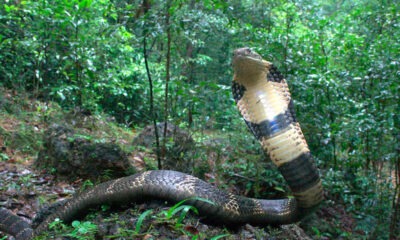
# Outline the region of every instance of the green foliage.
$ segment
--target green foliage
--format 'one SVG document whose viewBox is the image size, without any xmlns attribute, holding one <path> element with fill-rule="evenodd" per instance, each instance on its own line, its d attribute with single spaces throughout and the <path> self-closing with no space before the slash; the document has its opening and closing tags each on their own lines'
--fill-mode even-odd
<svg viewBox="0 0 400 240">
<path fill-rule="evenodd" d="M 94 186 L 93 182 L 89 180 L 85 180 L 84 183 L 83 182 L 81 189 L 82 187 L 82 191 L 93 187 Z"/>
<path fill-rule="evenodd" d="M 176 222 L 174 227 L 178 227 L 182 225 L 182 222 L 188 213 L 191 211 L 197 215 L 198 215 L 198 210 L 194 207 L 190 205 L 185 205 L 183 204 L 189 200 L 192 200 L 201 201 L 212 205 L 215 204 L 206 199 L 198 198 L 194 198 L 192 199 L 186 199 L 179 202 L 174 205 L 167 210 L 163 211 L 158 215 L 157 220 L 161 222 L 169 222 L 173 220 Z M 178 218 L 175 221 L 175 218 L 178 213 L 180 213 Z"/>
<path fill-rule="evenodd" d="M 70 237 L 74 239 L 82 240 L 87 239 L 95 239 L 95 233 L 96 233 L 98 229 L 97 225 L 94 224 L 88 221 L 83 222 L 77 221 L 73 221 L 70 226 L 64 224 L 61 220 L 57 218 L 56 220 L 51 223 L 50 222 L 49 228 L 54 231 L 56 236 L 61 236 Z"/>
<path fill-rule="evenodd" d="M 8 155 L 4 153 L 0 153 L 0 158 L 2 161 L 6 161 L 9 160 L 9 156 Z"/>
<path fill-rule="evenodd" d="M 147 216 L 153 212 L 153 210 L 151 209 L 149 209 L 145 211 L 139 216 L 135 226 L 135 233 L 138 234 L 139 234 L 144 220 Z"/>
<path fill-rule="evenodd" d="M 137 210 L 129 210 L 133 213 L 128 214 L 138 215 L 136 222 L 133 229 L 131 222 L 125 222 L 126 217 L 119 218 L 116 213 L 102 219 L 104 219 L 101 224 L 105 224 L 106 227 L 108 222 L 114 224 L 118 224 L 118 231 L 111 236 L 106 236 L 107 239 L 130 238 L 140 238 L 146 236 L 152 236 L 156 238 L 162 237 L 164 233 L 158 229 L 158 226 L 165 227 L 164 231 L 173 232 L 180 235 L 189 237 L 192 239 L 202 239 L 209 236 L 202 232 L 198 233 L 192 233 L 186 229 L 191 226 L 193 221 L 197 221 L 197 219 L 193 220 L 189 217 L 188 213 L 190 212 L 198 214 L 197 209 L 184 203 L 192 200 L 205 202 L 209 204 L 214 204 L 206 199 L 198 198 L 184 200 L 170 207 L 160 210 L 150 209 L 145 211 L 139 215 Z M 64 236 L 71 237 L 74 239 L 93 239 L 99 227 L 90 221 L 74 221 L 70 224 L 65 224 L 57 218 L 49 227 L 51 231 L 43 234 L 39 239 L 45 239 L 51 236 Z M 213 237 L 212 239 L 219 239 L 230 235 L 223 233 Z M 94 215 L 93 215 L 86 217 L 92 220 Z"/>
<path fill-rule="evenodd" d="M 17 91 L 26 90 L 36 97 L 57 102 L 65 109 L 79 107 L 95 113 L 100 111 L 113 115 L 118 122 L 129 126 L 144 125 L 152 120 L 149 110 L 149 91 L 144 62 L 142 39 L 145 26 L 149 54 L 148 59 L 154 86 L 156 120 L 165 119 L 163 115 L 166 62 L 167 29 L 171 29 L 171 78 L 169 84 L 168 118 L 175 123 L 199 130 L 217 129 L 246 139 L 233 146 L 250 147 L 250 139 L 231 97 L 230 86 L 232 75 L 230 56 L 233 49 L 244 46 L 254 47 L 265 59 L 274 63 L 285 75 L 293 97 L 298 119 L 321 171 L 329 197 L 344 203 L 357 220 L 357 225 L 369 239 L 387 235 L 396 187 L 388 182 L 399 162 L 398 152 L 400 85 L 399 79 L 400 40 L 399 15 L 400 5 L 395 2 L 370 0 L 366 1 L 277 1 L 219 0 L 197 1 L 191 0 L 167 2 L 153 0 L 146 10 L 141 1 L 77 0 L 44 0 L 38 1 L 26 0 L 22 1 L 6 1 L 0 5 L 0 86 Z M 268 179 L 268 188 L 285 189 L 272 168 L 261 169 L 257 159 L 240 155 L 219 170 L 227 169 L 229 175 L 237 174 L 252 179 Z M 2 134 L 8 147 L 27 146 L 20 151 L 30 152 L 38 148 L 39 140 L 28 142 L 37 132 L 22 124 L 14 135 Z M 0 108 L 9 113 L 21 112 L 0 93 Z M 54 113 L 39 105 L 36 112 L 45 120 Z M 246 187 L 257 192 L 266 186 L 258 180 Z M 169 26 L 165 22 L 165 13 L 170 15 Z M 6 161 L 7 155 L 1 153 L 1 159 Z M 316 235 L 325 236 L 316 229 Z M 239 180 L 233 183 L 244 184 Z"/>
<path fill-rule="evenodd" d="M 229 236 L 229 234 L 220 234 L 222 235 L 215 236 L 210 238 L 210 240 L 215 240 L 222 239 Z"/>
<path fill-rule="evenodd" d="M 94 235 L 97 230 L 97 225 L 94 225 L 93 223 L 86 221 L 87 222 L 73 221 L 71 225 L 74 229 L 71 233 L 67 234 L 67 236 L 78 239 L 95 239 L 95 237 Z"/>
</svg>

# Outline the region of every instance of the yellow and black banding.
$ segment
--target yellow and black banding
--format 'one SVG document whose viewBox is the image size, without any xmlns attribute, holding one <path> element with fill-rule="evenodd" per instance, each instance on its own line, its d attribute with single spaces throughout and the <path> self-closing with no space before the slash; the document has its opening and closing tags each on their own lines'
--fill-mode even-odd
<svg viewBox="0 0 400 240">
<path fill-rule="evenodd" d="M 240 111 L 244 116 L 245 122 L 249 128 L 258 140 L 260 140 L 264 137 L 268 136 L 270 137 L 274 136 L 280 132 L 284 129 L 288 128 L 291 123 L 296 122 L 296 120 L 292 113 L 290 108 L 288 108 L 282 113 L 280 113 L 273 117 L 273 118 L 261 120 L 261 122 L 254 122 L 250 120 L 251 117 L 249 112 L 245 110 Z M 234 98 L 237 104 L 240 104 L 245 92 L 246 92 L 246 88 L 242 85 L 238 84 L 237 82 L 233 82 L 232 86 L 232 90 Z M 289 101 L 289 106 L 292 106 L 292 100 Z M 263 101 L 262 99 L 258 101 Z"/>
<path fill-rule="evenodd" d="M 233 96 L 242 115 L 247 125 L 256 138 L 259 140 L 264 150 L 279 169 L 292 191 L 296 199 L 299 208 L 311 208 L 317 205 L 322 201 L 323 193 L 321 182 L 317 168 L 314 166 L 313 159 L 299 124 L 296 119 L 293 104 L 287 83 L 283 76 L 274 65 L 264 60 L 256 53 L 246 48 L 235 50 L 233 61 L 233 65 L 235 73 L 232 85 L 232 90 Z"/>
</svg>

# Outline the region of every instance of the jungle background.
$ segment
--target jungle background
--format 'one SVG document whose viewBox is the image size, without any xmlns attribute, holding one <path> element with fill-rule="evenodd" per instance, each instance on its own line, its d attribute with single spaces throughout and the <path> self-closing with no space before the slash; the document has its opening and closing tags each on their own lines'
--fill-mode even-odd
<svg viewBox="0 0 400 240">
<path fill-rule="evenodd" d="M 230 88 L 232 78 L 231 57 L 234 49 L 246 46 L 251 47 L 269 61 L 274 63 L 287 79 L 294 101 L 297 116 L 320 171 L 326 193 L 326 201 L 303 227 L 307 235 L 315 239 L 398 239 L 400 232 L 400 137 L 399 129 L 400 67 L 400 2 L 396 0 L 339 0 L 260 1 L 236 0 L 177 0 L 173 1 L 131 0 L 0 0 L 0 173 L 2 180 L 0 187 L 3 198 L 17 198 L 21 195 L 38 197 L 44 195 L 31 181 L 43 173 L 32 166 L 43 143 L 43 136 L 48 126 L 79 111 L 92 118 L 91 133 L 86 133 L 85 138 L 97 137 L 97 141 L 114 141 L 128 151 L 136 151 L 136 147 L 129 143 L 145 126 L 168 121 L 190 133 L 200 150 L 191 155 L 191 160 L 213 161 L 217 159 L 201 159 L 211 146 L 203 143 L 214 139 L 214 152 L 227 156 L 211 169 L 198 163 L 190 171 L 209 178 L 225 189 L 235 186 L 241 187 L 239 193 L 253 197 L 268 198 L 285 195 L 288 189 L 276 169 L 264 166 L 264 159 L 258 143 L 247 129 L 233 101 Z M 163 167 L 166 157 L 167 141 L 161 140 L 166 131 L 158 131 L 160 139 L 151 158 L 142 159 L 146 169 Z M 94 224 L 89 224 L 84 234 L 90 234 Z"/>
</svg>

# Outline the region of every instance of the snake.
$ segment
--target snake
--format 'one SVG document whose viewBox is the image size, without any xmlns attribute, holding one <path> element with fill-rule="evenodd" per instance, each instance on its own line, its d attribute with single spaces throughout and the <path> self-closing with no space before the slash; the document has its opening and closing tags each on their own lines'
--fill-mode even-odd
<svg viewBox="0 0 400 240">
<path fill-rule="evenodd" d="M 263 150 L 269 157 L 283 176 L 293 195 L 282 199 L 257 199 L 234 194 L 221 190 L 213 185 L 191 175 L 171 170 L 152 170 L 98 184 L 92 188 L 78 193 L 64 203 L 59 205 L 55 210 L 34 227 L 26 221 L 5 208 L 0 208 L 0 230 L 13 236 L 18 240 L 30 239 L 48 229 L 49 224 L 58 218 L 64 222 L 70 222 L 77 216 L 84 214 L 90 208 L 104 204 L 117 204 L 135 202 L 143 202 L 153 199 L 163 200 L 172 203 L 176 203 L 184 200 L 189 204 L 196 208 L 203 218 L 218 223 L 229 225 L 250 224 L 263 226 L 289 224 L 300 220 L 318 207 L 323 200 L 323 189 L 319 173 L 299 124 L 296 119 L 293 103 L 287 82 L 281 73 L 272 63 L 265 60 L 259 54 L 248 47 L 234 49 L 232 61 L 234 76 L 232 82 L 232 93 L 238 109 L 248 127 L 260 144 Z"/>
</svg>

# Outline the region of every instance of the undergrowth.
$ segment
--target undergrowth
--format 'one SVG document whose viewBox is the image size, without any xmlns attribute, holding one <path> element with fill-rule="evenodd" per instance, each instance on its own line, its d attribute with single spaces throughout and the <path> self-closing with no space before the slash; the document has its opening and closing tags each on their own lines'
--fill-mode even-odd
<svg viewBox="0 0 400 240">
<path fill-rule="evenodd" d="M 390 177 L 384 172 L 378 177 L 374 171 L 366 171 L 361 168 L 331 169 L 321 171 L 322 178 L 327 198 L 321 209 L 313 216 L 314 222 L 306 222 L 302 226 L 308 234 L 317 239 L 324 238 L 363 239 L 387 239 L 385 233 L 389 231 L 388 223 L 390 219 L 393 184 Z M 268 163 L 259 146 L 244 124 L 237 122 L 231 130 L 194 130 L 193 134 L 196 144 L 193 155 L 194 161 L 199 162 L 192 171 L 199 176 L 207 176 L 207 180 L 223 189 L 246 196 L 264 198 L 284 198 L 288 192 L 285 182 L 274 166 Z M 0 162 L 25 162 L 33 159 L 42 145 L 42 135 L 47 126 L 53 122 L 62 121 L 71 111 L 64 111 L 55 103 L 45 103 L 17 95 L 6 100 L 0 112 L 0 140 L 3 148 L 0 154 Z M 196 229 L 186 223 L 188 214 L 193 215 L 198 210 L 179 203 L 158 213 L 154 210 L 134 211 L 133 215 L 136 220 L 134 224 L 120 220 L 112 215 L 105 217 L 105 221 L 117 221 L 121 227 L 116 235 L 107 238 L 150 235 L 159 236 L 161 229 L 167 229 L 196 239 L 196 235 L 201 239 L 208 236 L 193 233 Z M 118 124 L 107 116 L 97 113 L 81 120 L 77 136 L 92 139 L 99 142 L 116 141 L 127 152 L 140 149 L 130 144 L 136 132 Z M 94 239 L 99 231 L 99 223 L 94 223 L 94 215 L 82 221 L 75 221 L 68 225 L 57 221 L 51 226 L 55 236 L 66 236 L 78 239 Z M 32 173 L 20 175 L 17 180 L 0 185 L 0 190 L 14 189 L 18 192 L 36 192 Z M 155 159 L 145 159 L 147 166 L 156 166 Z M 40 202 L 48 202 L 50 197 L 42 196 L 38 193 Z M 220 235 L 226 237 L 227 231 L 223 229 L 221 234 L 213 234 L 217 240 Z M 316 159 L 322 165 L 322 160 Z"/>
<path fill-rule="evenodd" d="M 102 223 L 95 223 L 95 214 L 90 214 L 82 221 L 76 220 L 69 224 L 67 224 L 58 219 L 52 222 L 49 226 L 50 231 L 46 232 L 39 236 L 35 237 L 36 240 L 42 240 L 55 237 L 63 236 L 78 240 L 103 238 L 110 239 L 141 239 L 145 237 L 147 239 L 158 239 L 167 235 L 186 236 L 193 240 L 202 239 L 210 239 L 215 240 L 227 237 L 230 235 L 227 231 L 221 234 L 216 234 L 211 237 L 206 233 L 198 231 L 195 226 L 189 224 L 194 220 L 190 218 L 190 213 L 198 216 L 198 211 L 195 207 L 185 204 L 186 200 L 183 200 L 170 207 L 159 210 L 155 209 L 150 209 L 146 210 L 140 214 L 134 212 L 137 216 L 132 223 L 128 223 L 124 222 L 114 215 L 109 216 L 104 219 L 104 223 L 113 223 L 120 227 L 111 235 L 99 236 L 99 228 L 102 228 Z M 200 201 L 209 201 L 200 199 Z M 169 231 L 167 233 L 162 231 Z M 174 239 L 172 237 L 168 239 Z"/>
</svg>

